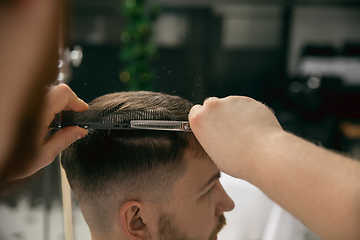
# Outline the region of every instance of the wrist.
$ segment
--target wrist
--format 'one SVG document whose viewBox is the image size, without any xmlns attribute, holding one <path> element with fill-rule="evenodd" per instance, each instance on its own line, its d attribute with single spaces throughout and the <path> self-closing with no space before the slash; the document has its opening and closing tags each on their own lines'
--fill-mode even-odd
<svg viewBox="0 0 360 240">
<path fill-rule="evenodd" d="M 257 136 L 253 136 L 254 140 L 250 141 L 253 144 L 247 149 L 248 153 L 246 154 L 247 158 L 247 166 L 242 177 L 245 180 L 257 186 L 257 182 L 262 178 L 269 174 L 268 169 L 270 169 L 278 158 L 277 154 L 282 154 L 281 146 L 283 146 L 286 142 L 290 141 L 292 134 L 287 132 L 282 129 L 275 128 L 273 129 L 269 129 L 267 132 L 263 132 Z"/>
</svg>

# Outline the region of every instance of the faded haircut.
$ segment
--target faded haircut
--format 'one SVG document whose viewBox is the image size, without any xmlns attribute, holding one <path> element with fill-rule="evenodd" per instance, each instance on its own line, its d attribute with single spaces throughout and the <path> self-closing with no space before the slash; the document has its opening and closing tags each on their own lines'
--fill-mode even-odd
<svg viewBox="0 0 360 240">
<path fill-rule="evenodd" d="M 101 231 L 108 227 L 111 222 L 111 214 L 116 214 L 119 207 L 114 205 L 119 205 L 129 200 L 150 200 L 157 201 L 164 200 L 171 191 L 172 184 L 179 178 L 186 168 L 186 164 L 183 160 L 185 150 L 189 149 L 196 154 L 204 152 L 192 133 L 148 130 L 89 130 L 87 136 L 74 143 L 63 152 L 62 163 L 67 175 L 68 180 L 81 208 L 89 227 Z M 160 120 L 178 120 L 187 121 L 189 112 L 193 104 L 181 97 L 152 92 L 141 91 L 137 92 L 121 92 L 109 94 L 97 98 L 89 104 L 91 109 L 146 110 L 154 110 L 163 111 L 162 119 L 153 118 Z M 83 120 L 85 121 L 92 116 L 85 116 Z"/>
</svg>

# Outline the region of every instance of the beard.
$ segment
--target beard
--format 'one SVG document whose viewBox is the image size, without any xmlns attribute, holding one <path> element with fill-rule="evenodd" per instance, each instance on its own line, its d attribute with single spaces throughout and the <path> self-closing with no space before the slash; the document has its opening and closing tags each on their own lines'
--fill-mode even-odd
<svg viewBox="0 0 360 240">
<path fill-rule="evenodd" d="M 159 237 L 159 240 L 207 240 L 204 238 L 199 237 L 195 238 L 191 238 L 188 236 L 183 232 L 177 228 L 175 227 L 170 218 L 168 215 L 164 214 L 160 216 L 159 225 L 159 229 L 158 233 Z M 215 240 L 217 235 L 226 224 L 226 220 L 223 214 L 221 214 L 219 218 L 219 222 L 218 224 L 213 231 L 208 239 L 209 240 Z"/>
</svg>

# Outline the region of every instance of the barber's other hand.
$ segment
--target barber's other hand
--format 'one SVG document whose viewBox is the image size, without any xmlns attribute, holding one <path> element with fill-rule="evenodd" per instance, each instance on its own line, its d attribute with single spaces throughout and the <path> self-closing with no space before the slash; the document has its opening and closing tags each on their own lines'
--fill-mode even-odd
<svg viewBox="0 0 360 240">
<path fill-rule="evenodd" d="M 24 169 L 20 172 L 16 172 L 16 175 L 12 177 L 9 181 L 26 177 L 31 175 L 37 171 L 51 163 L 61 151 L 77 140 L 83 137 L 87 134 L 87 130 L 79 127 L 67 127 L 60 130 L 55 133 L 50 137 L 46 139 L 50 124 L 54 118 L 56 113 L 63 111 L 71 111 L 81 112 L 88 109 L 88 105 L 83 100 L 79 99 L 73 91 L 66 84 L 60 84 L 49 89 L 45 96 L 45 103 L 41 119 L 41 131 L 38 136 L 37 143 L 37 149 L 38 155 L 29 161 L 32 161 L 28 168 Z"/>
<path fill-rule="evenodd" d="M 201 105 L 196 105 L 190 110 L 189 119 L 192 130 L 199 142 L 221 171 L 238 178 L 246 179 L 252 168 L 256 167 L 256 161 L 257 155 L 261 154 L 261 148 L 265 146 L 276 134 L 284 132 L 271 110 L 263 104 L 247 97 L 235 96 L 231 96 L 221 99 L 214 97 L 208 99 Z"/>
</svg>

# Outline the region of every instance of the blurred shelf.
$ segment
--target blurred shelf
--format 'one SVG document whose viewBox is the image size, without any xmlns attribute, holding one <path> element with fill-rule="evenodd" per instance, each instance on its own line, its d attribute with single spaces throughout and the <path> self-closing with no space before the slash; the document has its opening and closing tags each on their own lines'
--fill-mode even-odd
<svg viewBox="0 0 360 240">
<path fill-rule="evenodd" d="M 237 4 L 258 5 L 277 5 L 288 6 L 286 5 L 295 6 L 343 6 L 360 7 L 360 0 L 148 0 L 149 3 L 156 3 L 163 7 L 205 7 L 217 5 Z M 103 1 L 95 0 L 75 0 L 77 1 L 72 1 L 72 5 L 79 7 L 109 8 L 118 7 L 126 0 L 101 0 Z"/>
<path fill-rule="evenodd" d="M 156 2 L 163 6 L 174 6 L 181 7 L 181 6 L 185 7 L 189 6 L 193 7 L 198 6 L 202 6 L 226 4 L 247 4 L 251 5 L 262 4 L 262 5 L 267 4 L 286 5 L 295 6 L 307 6 L 305 5 L 314 6 L 318 5 L 321 6 L 356 6 L 360 7 L 360 0 L 220 0 L 222 1 L 216 0 L 157 0 Z"/>
</svg>

